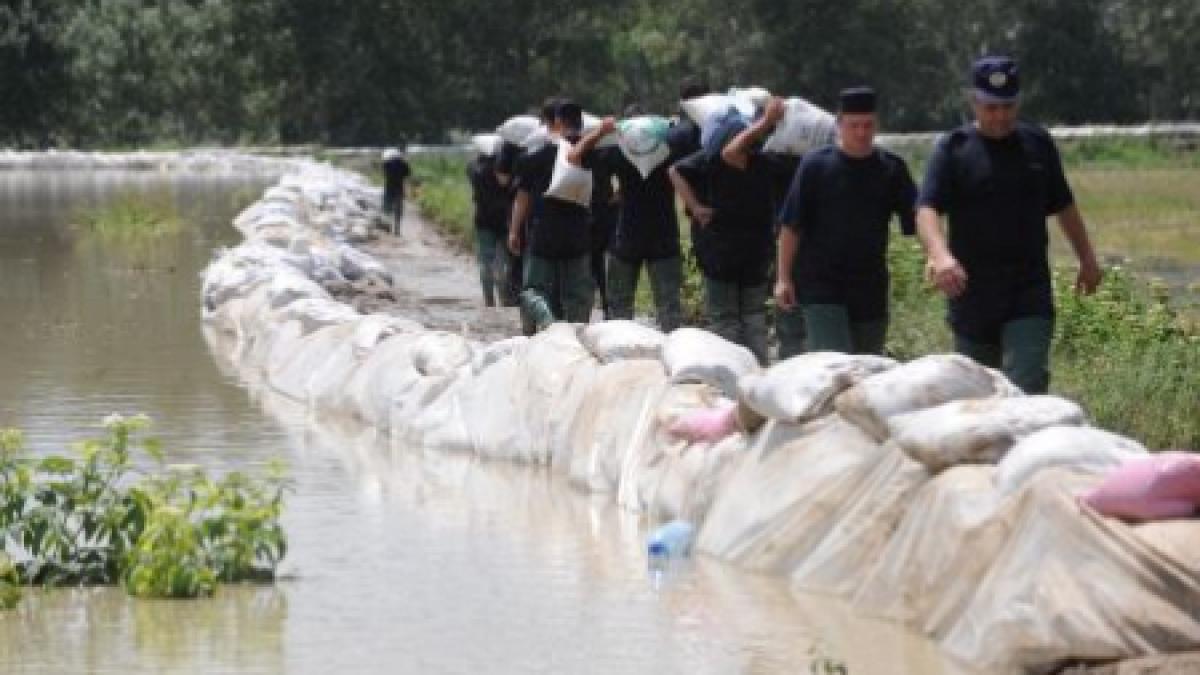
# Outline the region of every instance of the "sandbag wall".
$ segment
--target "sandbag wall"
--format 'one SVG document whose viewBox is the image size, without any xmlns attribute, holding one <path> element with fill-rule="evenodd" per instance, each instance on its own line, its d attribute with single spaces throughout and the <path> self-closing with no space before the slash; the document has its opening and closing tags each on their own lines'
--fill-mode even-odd
<svg viewBox="0 0 1200 675">
<path fill-rule="evenodd" d="M 866 613 L 891 617 L 924 632 L 966 662 L 990 668 L 1037 671 L 1071 659 L 1103 661 L 1200 647 L 1200 523 L 1192 519 L 1134 527 L 1100 516 L 1079 505 L 1074 496 L 1110 467 L 1147 451 L 1134 441 L 1090 427 L 1080 406 L 1058 397 L 1021 395 L 1003 376 L 956 355 L 931 356 L 903 364 L 884 358 L 809 353 L 761 370 L 748 350 L 701 330 L 686 327 L 667 335 L 626 320 L 587 325 L 555 324 L 541 334 L 482 344 L 393 315 L 364 315 L 329 295 L 328 287 L 365 278 L 389 285 L 390 271 L 352 245 L 369 238 L 380 194 L 356 174 L 314 165 L 285 177 L 234 221 L 246 241 L 219 254 L 204 274 L 203 321 L 241 374 L 323 414 L 351 417 L 388 433 L 401 444 L 550 466 L 582 490 L 611 494 L 621 505 L 656 521 L 679 517 L 699 524 L 698 549 L 755 570 L 788 576 L 802 589 L 838 595 Z M 743 429 L 717 440 L 686 442 L 668 431 L 676 420 L 735 400 Z"/>
</svg>

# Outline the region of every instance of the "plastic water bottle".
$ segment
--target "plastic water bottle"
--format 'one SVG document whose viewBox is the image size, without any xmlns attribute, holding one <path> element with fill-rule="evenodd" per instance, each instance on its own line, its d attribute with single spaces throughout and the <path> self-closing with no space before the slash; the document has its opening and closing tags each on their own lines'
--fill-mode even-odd
<svg viewBox="0 0 1200 675">
<path fill-rule="evenodd" d="M 663 568 L 673 559 L 684 558 L 690 553 L 695 530 L 694 526 L 688 522 L 680 520 L 674 520 L 655 529 L 649 536 L 647 542 L 647 554 L 649 563 L 652 568 Z"/>
</svg>

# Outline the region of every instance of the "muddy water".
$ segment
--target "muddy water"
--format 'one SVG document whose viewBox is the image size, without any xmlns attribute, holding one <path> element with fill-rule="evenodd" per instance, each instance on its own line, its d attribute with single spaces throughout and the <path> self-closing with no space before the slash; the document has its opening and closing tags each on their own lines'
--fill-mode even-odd
<svg viewBox="0 0 1200 675">
<path fill-rule="evenodd" d="M 950 673 L 966 671 L 943 660 L 931 645 L 887 624 L 856 618 L 835 602 L 792 594 L 782 580 L 751 575 L 703 558 L 659 578 L 648 577 L 642 553 L 643 523 L 613 507 L 608 498 L 579 495 L 545 471 L 393 446 L 370 432 L 312 419 L 307 412 L 241 383 L 206 347 L 198 315 L 199 274 L 214 247 L 235 239 L 228 220 L 265 181 L 143 175 L 0 174 L 0 426 L 22 427 L 36 452 L 52 451 L 89 432 L 108 411 L 148 412 L 175 459 L 217 467 L 252 467 L 281 456 L 297 484 L 284 516 L 291 546 L 278 585 L 222 588 L 214 598 L 191 601 L 134 600 L 115 589 L 34 591 L 12 612 L 0 613 L 0 671 L 15 673 L 400 673 L 809 673 L 842 663 L 850 673 Z M 410 221 L 407 242 L 381 246 L 396 261 L 408 307 L 419 318 L 489 334 L 505 331 L 513 319 L 502 312 L 471 313 L 474 274 L 466 260 L 448 258 L 432 235 Z M 189 223 L 180 234 L 148 247 L 115 247 L 71 226 L 74 211 L 129 188 L 171 194 Z M 438 301 L 417 303 L 408 295 L 421 293 Z"/>
</svg>

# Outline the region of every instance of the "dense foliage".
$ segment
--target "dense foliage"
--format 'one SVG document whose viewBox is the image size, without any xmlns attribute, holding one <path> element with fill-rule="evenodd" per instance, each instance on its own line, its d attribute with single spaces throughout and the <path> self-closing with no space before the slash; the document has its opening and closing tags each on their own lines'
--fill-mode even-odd
<svg viewBox="0 0 1200 675">
<path fill-rule="evenodd" d="M 454 129 L 483 129 L 553 93 L 569 92 L 597 112 L 614 112 L 635 99 L 664 112 L 673 107 L 680 78 L 699 74 L 716 87 L 753 83 L 829 105 L 840 86 L 872 82 L 884 95 L 886 127 L 898 130 L 937 129 L 959 121 L 965 69 L 972 58 L 986 52 L 1009 52 L 1020 59 L 1026 77 L 1028 113 L 1049 123 L 1195 119 L 1200 112 L 1200 40 L 1200 5 L 1192 0 L 963 0 L 955 3 L 926 0 L 679 0 L 669 5 L 643 0 L 578 0 L 572 3 L 483 0 L 332 2 L 325 0 L 0 0 L 0 144 L 24 147 L 273 142 L 348 145 L 392 143 L 401 137 L 437 141 Z"/>
<path fill-rule="evenodd" d="M 286 551 L 286 539 L 279 522 L 285 483 L 277 469 L 262 479 L 235 472 L 214 479 L 195 466 L 161 466 L 162 452 L 154 440 L 142 436 L 149 422 L 145 417 L 112 416 L 105 420 L 105 437 L 81 442 L 73 455 L 29 456 L 23 452 L 20 432 L 0 429 L 0 607 L 16 605 L 22 583 L 50 586 L 89 584 L 121 584 L 134 596 L 187 597 L 211 594 L 219 582 L 270 579 Z M 148 460 L 160 465 L 160 472 L 146 473 L 138 466 Z"/>
</svg>

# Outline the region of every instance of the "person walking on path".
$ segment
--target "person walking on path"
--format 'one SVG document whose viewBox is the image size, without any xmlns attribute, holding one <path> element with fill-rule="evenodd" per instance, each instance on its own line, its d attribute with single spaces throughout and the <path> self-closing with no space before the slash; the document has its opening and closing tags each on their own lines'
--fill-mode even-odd
<svg viewBox="0 0 1200 675">
<path fill-rule="evenodd" d="M 888 319 L 889 278 L 886 259 L 889 223 L 895 213 L 904 234 L 914 235 L 917 190 L 906 164 L 899 156 L 873 145 L 877 128 L 876 93 L 866 86 L 842 90 L 837 119 L 838 131 L 837 143 L 806 153 L 795 175 L 781 212 L 775 297 L 779 313 L 800 312 L 807 335 L 807 351 L 830 351 L 861 354 L 883 354 Z M 780 359 L 804 352 L 805 345 L 791 343 L 781 330 Z"/>
<path fill-rule="evenodd" d="M 1103 279 L 1085 225 L 1066 179 L 1057 147 L 1048 133 L 1038 126 L 1018 120 L 1020 81 L 1016 62 L 1003 55 L 980 58 L 972 67 L 970 100 L 975 120 L 940 137 L 929 162 L 919 198 L 918 233 L 926 253 L 926 276 L 948 299 L 948 320 L 954 334 L 956 350 L 983 364 L 1001 369 L 1025 393 L 1044 393 L 1049 387 L 1049 352 L 1053 330 L 1054 308 L 1048 254 L 1047 217 L 1054 214 L 1079 263 L 1075 291 L 1092 294 Z M 943 233 L 941 218 L 945 214 L 949 223 L 948 237 Z"/>
<path fill-rule="evenodd" d="M 496 156 L 480 154 L 466 168 L 472 190 L 477 259 L 481 287 L 485 306 L 492 307 L 497 304 L 497 286 L 501 289 L 500 295 L 503 300 L 503 285 L 508 282 L 504 275 L 505 264 L 503 259 L 512 199 L 510 190 L 500 184 L 495 170 Z"/>
<path fill-rule="evenodd" d="M 384 178 L 384 191 L 382 199 L 382 209 L 385 216 L 391 219 L 391 234 L 398 234 L 403 216 L 405 195 L 405 182 L 411 174 L 411 169 L 402 151 L 397 148 L 389 148 L 383 151 L 381 159 Z"/>
</svg>

